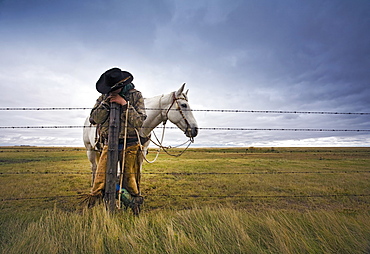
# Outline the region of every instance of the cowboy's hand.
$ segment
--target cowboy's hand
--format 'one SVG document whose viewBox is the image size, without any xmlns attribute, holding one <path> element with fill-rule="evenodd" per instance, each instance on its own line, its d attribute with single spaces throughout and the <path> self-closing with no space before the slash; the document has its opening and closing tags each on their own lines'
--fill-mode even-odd
<svg viewBox="0 0 370 254">
<path fill-rule="evenodd" d="M 126 105 L 127 103 L 127 102 L 124 98 L 117 94 L 113 94 L 109 96 L 110 102 L 114 102 L 121 105 Z"/>
</svg>

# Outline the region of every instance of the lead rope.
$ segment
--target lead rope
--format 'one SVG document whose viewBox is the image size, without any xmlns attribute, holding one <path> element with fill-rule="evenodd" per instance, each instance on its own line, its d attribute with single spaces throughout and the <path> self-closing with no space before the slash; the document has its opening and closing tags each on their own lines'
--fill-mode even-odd
<svg viewBox="0 0 370 254">
<path fill-rule="evenodd" d="M 186 148 L 182 151 L 177 154 L 172 154 L 167 151 L 167 148 L 162 146 L 163 151 L 167 154 L 174 157 L 180 157 L 190 146 L 192 142 L 193 144 L 193 142 L 190 138 L 189 140 L 182 144 L 180 146 L 187 143 L 188 142 L 189 142 Z M 172 147 L 168 148 L 169 149 Z"/>
<path fill-rule="evenodd" d="M 159 148 L 157 151 L 156 158 L 155 156 L 154 160 L 150 161 L 146 158 L 146 154 L 144 152 L 143 146 L 141 143 L 140 136 L 138 131 L 135 127 L 135 131 L 137 135 L 142 153 L 144 160 L 149 163 L 154 163 L 158 157 L 161 149 L 167 154 L 174 157 L 178 157 L 182 155 L 190 146 L 194 141 L 194 139 L 192 138 L 182 144 L 175 146 L 175 148 L 183 145 L 187 143 L 188 143 L 187 147 L 184 150 L 177 154 L 172 154 L 167 151 L 169 149 L 174 148 L 170 146 L 168 147 L 162 146 L 163 142 L 165 130 L 165 125 L 166 123 L 164 121 L 162 134 L 161 141 L 159 141 L 159 140 L 154 132 L 153 133 L 155 137 L 157 140 L 157 142 L 153 141 L 150 137 L 149 139 L 152 143 L 159 147 Z"/>
<path fill-rule="evenodd" d="M 161 141 L 159 146 L 157 143 L 156 145 L 163 149 L 164 152 L 169 155 L 174 157 L 178 157 L 182 155 L 189 147 L 194 141 L 193 142 L 193 138 L 190 138 L 189 140 L 177 146 L 173 147 L 170 146 L 166 147 L 162 145 L 162 143 Z M 167 151 L 172 148 L 176 148 L 181 146 L 185 144 L 188 143 L 187 147 L 182 151 L 177 154 L 172 154 Z M 155 133 L 153 132 L 154 135 L 158 142 L 159 142 L 159 141 Z M 163 134 L 162 136 L 162 140 L 163 142 Z M 156 143 L 152 141 L 154 144 Z"/>
<path fill-rule="evenodd" d="M 149 140 L 153 142 L 153 143 L 159 147 L 159 150 L 158 148 L 157 153 L 155 157 L 152 161 L 150 161 L 146 158 L 146 154 L 144 153 L 143 144 L 142 146 L 141 141 L 139 133 L 137 129 L 135 127 L 135 131 L 137 135 L 139 144 L 140 145 L 140 149 L 144 159 L 147 163 L 154 163 L 157 159 L 159 155 L 161 148 L 162 147 L 158 145 L 149 138 Z M 163 129 L 162 137 L 162 141 L 163 143 L 164 131 L 164 127 Z"/>
<path fill-rule="evenodd" d="M 119 191 L 118 200 L 118 209 L 121 209 L 121 198 L 122 192 L 123 178 L 123 174 L 125 163 L 125 157 L 127 142 L 127 133 L 128 117 L 129 105 L 129 101 L 127 101 L 127 106 L 125 118 L 124 142 L 123 147 L 121 168 L 120 175 Z"/>
<path fill-rule="evenodd" d="M 149 136 L 145 136 L 152 142 L 159 147 L 156 154 L 155 158 L 151 161 L 150 161 L 146 158 L 146 154 L 144 152 L 143 145 L 141 144 L 141 140 L 140 135 L 137 129 L 138 128 L 134 128 L 137 136 L 140 147 L 141 152 L 145 161 L 150 164 L 155 162 L 156 161 L 158 157 L 160 152 L 161 146 L 159 146 L 152 141 L 150 137 L 150 133 Z M 163 142 L 164 134 L 165 127 L 166 121 L 163 121 L 164 128 L 163 129 L 161 143 Z M 164 95 L 162 95 L 159 102 L 160 103 L 159 107 L 161 108 L 161 100 L 163 96 Z M 161 113 L 162 115 L 162 110 Z"/>
</svg>

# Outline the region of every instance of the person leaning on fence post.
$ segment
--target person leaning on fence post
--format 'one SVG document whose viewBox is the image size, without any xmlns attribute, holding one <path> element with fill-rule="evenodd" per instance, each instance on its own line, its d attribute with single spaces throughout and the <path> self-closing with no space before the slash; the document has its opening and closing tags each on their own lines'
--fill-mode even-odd
<svg viewBox="0 0 370 254">
<path fill-rule="evenodd" d="M 89 197 L 89 207 L 93 206 L 97 200 L 102 198 L 104 194 L 105 183 L 107 163 L 108 145 L 109 117 L 110 103 L 114 102 L 120 105 L 121 109 L 120 118 L 119 147 L 119 158 L 122 158 L 122 153 L 124 141 L 126 117 L 126 111 L 128 111 L 125 160 L 123 167 L 123 188 L 127 190 L 132 197 L 130 206 L 136 216 L 140 210 L 140 206 L 143 202 L 143 198 L 140 191 L 140 168 L 142 157 L 140 144 L 135 129 L 139 130 L 147 116 L 145 110 L 144 99 L 140 91 L 136 90 L 134 84 L 132 83 L 133 77 L 129 72 L 122 71 L 118 68 L 112 68 L 101 75 L 96 84 L 96 89 L 102 94 L 98 99 L 90 114 L 90 123 L 100 125 L 100 135 L 103 141 L 103 149 L 99 160 L 95 178 Z"/>
</svg>

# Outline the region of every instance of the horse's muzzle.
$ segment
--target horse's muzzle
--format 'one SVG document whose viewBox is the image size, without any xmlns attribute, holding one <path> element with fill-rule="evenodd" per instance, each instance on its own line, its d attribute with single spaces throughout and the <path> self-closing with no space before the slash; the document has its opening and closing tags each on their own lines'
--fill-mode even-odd
<svg viewBox="0 0 370 254">
<path fill-rule="evenodd" d="M 188 127 L 185 133 L 186 136 L 190 138 L 193 138 L 197 136 L 198 134 L 198 127 Z"/>
</svg>

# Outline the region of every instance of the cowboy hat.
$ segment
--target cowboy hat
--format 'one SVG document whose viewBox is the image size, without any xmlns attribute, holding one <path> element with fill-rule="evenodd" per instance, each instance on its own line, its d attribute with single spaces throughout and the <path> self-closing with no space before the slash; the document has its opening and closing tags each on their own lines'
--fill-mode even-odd
<svg viewBox="0 0 370 254">
<path fill-rule="evenodd" d="M 99 93 L 105 94 L 123 87 L 128 84 L 132 82 L 133 78 L 132 74 L 128 72 L 124 71 L 120 71 L 122 70 L 118 68 L 112 68 L 103 73 L 99 79 L 96 84 L 96 88 Z"/>
</svg>

